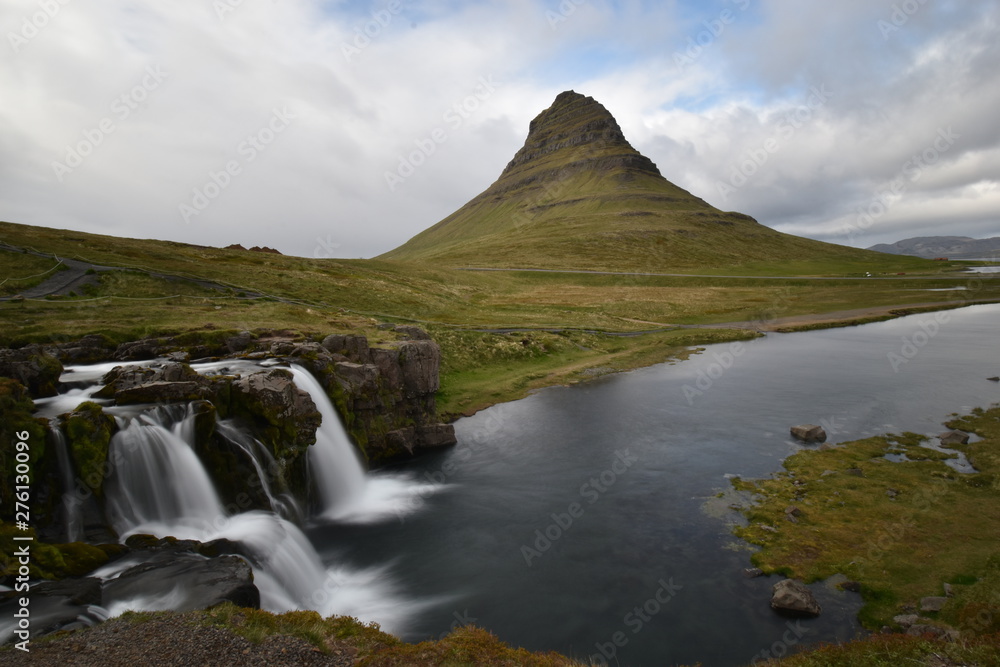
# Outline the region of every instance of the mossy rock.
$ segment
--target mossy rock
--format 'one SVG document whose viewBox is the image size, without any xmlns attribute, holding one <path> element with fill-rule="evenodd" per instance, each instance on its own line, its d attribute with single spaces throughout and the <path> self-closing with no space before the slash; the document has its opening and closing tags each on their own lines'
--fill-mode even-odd
<svg viewBox="0 0 1000 667">
<path fill-rule="evenodd" d="M 0 442 L 4 443 L 0 450 L 0 470 L 5 471 L 0 477 L 0 517 L 4 520 L 13 520 L 15 507 L 14 498 L 15 475 L 17 463 L 17 443 L 23 441 L 29 445 L 28 475 L 33 488 L 45 477 L 46 445 L 47 420 L 35 418 L 34 413 L 35 407 L 27 388 L 16 380 L 0 377 L 0 415 L 4 415 L 0 422 Z M 17 436 L 25 434 L 29 437 L 23 440 Z M 33 495 L 32 502 L 37 499 Z"/>
<path fill-rule="evenodd" d="M 98 498 L 103 498 L 103 485 L 108 469 L 108 455 L 110 441 L 117 429 L 116 420 L 104 413 L 101 406 L 91 401 L 81 405 L 73 412 L 63 416 L 63 429 L 66 435 L 71 456 L 82 479 Z"/>
</svg>

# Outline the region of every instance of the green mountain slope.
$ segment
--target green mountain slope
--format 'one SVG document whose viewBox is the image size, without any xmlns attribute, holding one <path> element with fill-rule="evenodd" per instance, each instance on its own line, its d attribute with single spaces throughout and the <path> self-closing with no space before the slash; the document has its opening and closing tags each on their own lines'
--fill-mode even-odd
<svg viewBox="0 0 1000 667">
<path fill-rule="evenodd" d="M 870 264 L 880 259 L 866 251 L 810 240 L 777 232 L 742 214 L 721 211 L 665 179 L 653 163 L 630 146 L 612 115 L 594 99 L 570 91 L 559 94 L 554 103 L 532 121 L 527 139 L 496 182 L 453 214 L 379 258 L 461 267 L 533 268 L 665 272 L 787 261 L 813 261 Z"/>
</svg>

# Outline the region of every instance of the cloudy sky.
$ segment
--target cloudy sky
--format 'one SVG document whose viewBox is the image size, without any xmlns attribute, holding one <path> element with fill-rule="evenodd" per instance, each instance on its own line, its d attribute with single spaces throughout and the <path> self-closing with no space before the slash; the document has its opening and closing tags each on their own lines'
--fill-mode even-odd
<svg viewBox="0 0 1000 667">
<path fill-rule="evenodd" d="M 262 245 L 309 257 L 370 257 L 391 249 L 456 209 L 491 184 L 525 139 L 529 121 L 565 89 L 596 97 L 615 115 L 633 146 L 652 159 L 667 178 L 723 209 L 742 211 L 781 231 L 861 247 L 922 235 L 1000 236 L 1000 3 L 996 0 L 841 0 L 835 3 L 794 0 L 511 0 L 492 2 L 417 1 L 223 0 L 171 3 L 108 0 L 0 0 L 0 219 L 49 227 L 214 245 Z"/>
</svg>

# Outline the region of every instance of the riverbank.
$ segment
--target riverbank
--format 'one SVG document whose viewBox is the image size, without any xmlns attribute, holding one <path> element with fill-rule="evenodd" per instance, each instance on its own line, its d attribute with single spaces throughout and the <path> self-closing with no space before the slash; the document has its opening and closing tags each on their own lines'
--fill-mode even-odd
<svg viewBox="0 0 1000 667">
<path fill-rule="evenodd" d="M 912 433 L 880 436 L 817 449 L 806 449 L 786 459 L 783 471 L 766 480 L 733 480 L 734 488 L 746 494 L 747 503 L 742 510 L 749 524 L 735 529 L 735 534 L 760 548 L 752 557 L 752 564 L 768 574 L 778 574 L 811 582 L 839 576 L 866 601 L 859 617 L 868 629 L 925 632 L 944 636 L 957 630 L 965 638 L 1000 633 L 1000 459 L 1000 405 L 949 420 L 946 427 L 959 433 L 933 449 L 923 437 Z M 962 453 L 976 470 L 965 474 L 948 465 Z"/>
</svg>

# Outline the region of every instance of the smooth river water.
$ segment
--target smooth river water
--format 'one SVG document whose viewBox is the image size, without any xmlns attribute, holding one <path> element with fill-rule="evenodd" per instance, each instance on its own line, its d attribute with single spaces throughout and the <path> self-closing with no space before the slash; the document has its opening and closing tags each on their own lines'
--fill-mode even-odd
<svg viewBox="0 0 1000 667">
<path fill-rule="evenodd" d="M 745 579 L 750 553 L 728 532 L 737 515 L 712 498 L 728 486 L 728 476 L 765 477 L 780 469 L 782 459 L 799 449 L 787 433 L 797 423 L 822 423 L 835 443 L 902 429 L 936 435 L 949 414 L 1000 402 L 1000 386 L 985 379 L 1000 374 L 1000 305 L 919 315 L 859 327 L 774 335 L 752 342 L 711 346 L 689 360 L 611 376 L 580 385 L 543 390 L 523 400 L 496 406 L 457 423 L 458 447 L 404 467 L 407 472 L 446 487 L 423 498 L 424 508 L 375 525 L 315 525 L 306 532 L 326 560 L 363 566 L 384 565 L 410 609 L 406 640 L 436 637 L 458 624 L 473 623 L 492 631 L 505 641 L 534 650 L 556 650 L 598 664 L 653 666 L 700 662 L 706 666 L 746 664 L 768 653 L 779 656 L 796 644 L 850 639 L 862 632 L 855 619 L 860 597 L 820 583 L 813 587 L 824 609 L 820 618 L 791 625 L 768 608 L 773 578 Z"/>
</svg>

